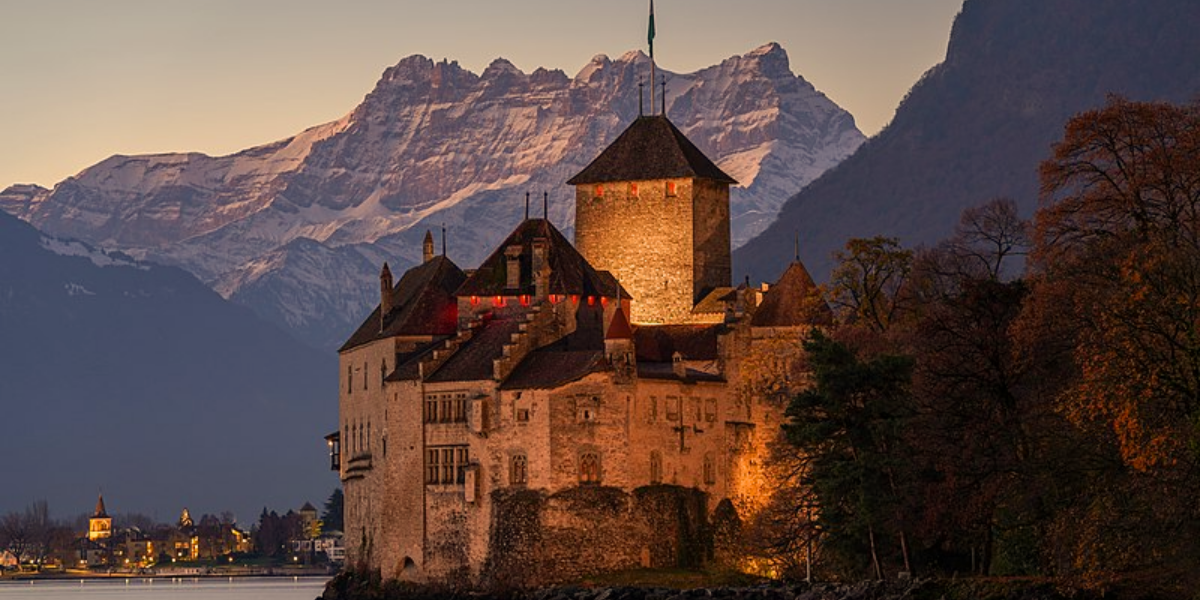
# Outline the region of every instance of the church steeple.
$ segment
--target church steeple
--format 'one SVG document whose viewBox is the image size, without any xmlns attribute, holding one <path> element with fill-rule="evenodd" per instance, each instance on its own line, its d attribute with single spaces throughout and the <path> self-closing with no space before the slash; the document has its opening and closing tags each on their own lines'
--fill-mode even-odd
<svg viewBox="0 0 1200 600">
<path fill-rule="evenodd" d="M 111 537 L 112 531 L 111 532 L 112 519 L 107 515 L 105 505 L 102 494 L 99 494 L 95 510 L 93 515 L 89 520 L 88 540 L 94 541 Z"/>
</svg>

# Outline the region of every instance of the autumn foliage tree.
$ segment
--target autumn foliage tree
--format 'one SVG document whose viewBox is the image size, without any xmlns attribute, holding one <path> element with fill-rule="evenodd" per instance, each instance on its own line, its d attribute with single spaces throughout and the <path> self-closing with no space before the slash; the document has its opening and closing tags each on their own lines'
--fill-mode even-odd
<svg viewBox="0 0 1200 600">
<path fill-rule="evenodd" d="M 1058 547 L 1062 568 L 1091 573 L 1195 564 L 1198 552 L 1193 541 L 1198 520 L 1200 429 L 1200 102 L 1181 106 L 1111 98 L 1105 107 L 1075 116 L 1068 124 L 1052 158 L 1041 165 L 1043 203 L 1037 214 L 1031 268 L 1036 289 L 1022 327 L 1034 353 L 1056 345 L 1071 363 L 1057 394 L 1058 409 L 1095 440 L 1111 443 L 1120 467 L 1097 472 L 1099 484 L 1081 497 L 1056 531 L 1071 542 Z"/>
</svg>

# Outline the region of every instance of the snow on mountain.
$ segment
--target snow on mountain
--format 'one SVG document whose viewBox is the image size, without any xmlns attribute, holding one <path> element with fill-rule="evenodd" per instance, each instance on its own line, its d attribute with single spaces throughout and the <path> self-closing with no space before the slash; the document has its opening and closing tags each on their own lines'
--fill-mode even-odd
<svg viewBox="0 0 1200 600">
<path fill-rule="evenodd" d="M 335 347 L 369 308 L 379 261 L 415 264 L 424 232 L 447 227 L 449 256 L 469 269 L 522 218 L 525 191 L 549 192 L 550 217 L 569 233 L 573 216 L 573 190 L 563 182 L 584 167 L 639 114 L 638 85 L 649 77 L 649 59 L 640 52 L 629 52 L 615 60 L 599 54 L 571 78 L 559 70 L 538 69 L 528 74 L 499 58 L 477 76 L 453 62 L 410 56 L 387 70 L 361 104 L 340 120 L 306 130 L 295 137 L 218 158 L 195 153 L 111 157 L 56 185 L 53 190 L 11 187 L 0 195 L 0 207 L 51 233 L 187 269 L 229 298 L 247 305 L 268 320 L 285 324 L 299 337 L 319 347 Z M 864 139 L 849 114 L 791 71 L 786 52 L 774 42 L 689 75 L 658 71 L 666 80 L 667 113 L 680 129 L 742 185 L 732 191 L 733 241 L 738 246 L 769 225 L 784 200 L 856 150 Z"/>
</svg>

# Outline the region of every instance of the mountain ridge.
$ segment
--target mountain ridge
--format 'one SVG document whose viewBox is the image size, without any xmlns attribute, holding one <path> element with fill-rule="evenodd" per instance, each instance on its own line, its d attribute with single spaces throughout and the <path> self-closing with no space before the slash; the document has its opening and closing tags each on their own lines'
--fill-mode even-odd
<svg viewBox="0 0 1200 600">
<path fill-rule="evenodd" d="M 649 73 L 649 58 L 634 50 L 614 60 L 599 54 L 572 77 L 559 70 L 537 69 L 527 74 L 505 59 L 496 59 L 478 76 L 453 62 L 413 55 L 386 69 L 362 102 L 343 117 L 288 138 L 220 157 L 191 153 L 111 157 L 44 191 L 10 188 L 0 195 L 0 206 L 54 235 L 77 238 L 143 259 L 182 267 L 317 347 L 337 347 L 334 330 L 351 331 L 367 304 L 347 316 L 346 309 L 362 300 L 346 288 L 373 289 L 376 273 L 359 270 L 364 261 L 386 257 L 395 265 L 416 264 L 424 231 L 447 225 L 451 256 L 462 265 L 473 266 L 519 217 L 525 190 L 549 192 L 549 216 L 570 235 L 574 193 L 563 183 L 598 154 L 639 113 L 637 85 Z M 850 115 L 792 70 L 785 49 L 773 42 L 688 75 L 659 70 L 667 84 L 666 107 L 676 125 L 743 186 L 732 193 L 734 237 L 738 243 L 765 227 L 783 200 L 855 150 L 864 138 Z M 238 293 L 252 262 L 280 250 L 307 257 L 273 261 L 276 270 L 252 278 L 261 293 Z M 287 291 L 301 285 L 323 285 L 321 307 L 290 306 Z M 329 285 L 299 266 L 322 263 L 356 271 L 331 278 Z M 319 244 L 289 245 L 300 237 Z"/>
<path fill-rule="evenodd" d="M 1107 94 L 1121 94 L 1135 99 L 1185 101 L 1200 91 L 1200 40 L 1189 31 L 1200 18 L 1200 5 L 1181 0 L 1136 5 L 1118 0 L 967 0 L 954 23 L 945 60 L 925 73 L 901 102 L 891 122 L 847 159 L 815 180 L 785 203 L 774 223 L 734 253 L 734 275 L 773 281 L 792 258 L 795 238 L 800 237 L 802 258 L 819 281 L 826 278 L 833 264 L 832 256 L 850 237 L 895 236 L 906 246 L 930 245 L 951 234 L 962 210 L 1001 196 L 1012 198 L 1027 217 L 1038 205 L 1038 162 L 1049 157 L 1069 116 L 1104 104 Z"/>
</svg>

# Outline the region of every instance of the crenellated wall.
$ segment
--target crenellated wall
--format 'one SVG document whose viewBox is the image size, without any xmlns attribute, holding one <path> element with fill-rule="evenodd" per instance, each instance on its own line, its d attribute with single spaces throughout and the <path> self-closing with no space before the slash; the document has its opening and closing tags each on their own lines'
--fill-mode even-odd
<svg viewBox="0 0 1200 600">
<path fill-rule="evenodd" d="M 730 285 L 729 187 L 709 180 L 681 179 L 610 183 L 576 186 L 575 246 L 596 269 L 610 271 L 633 296 L 631 321 L 643 323 L 666 323 L 687 321 L 696 302 L 712 287 Z M 668 193 L 673 184 L 675 193 Z"/>
</svg>

